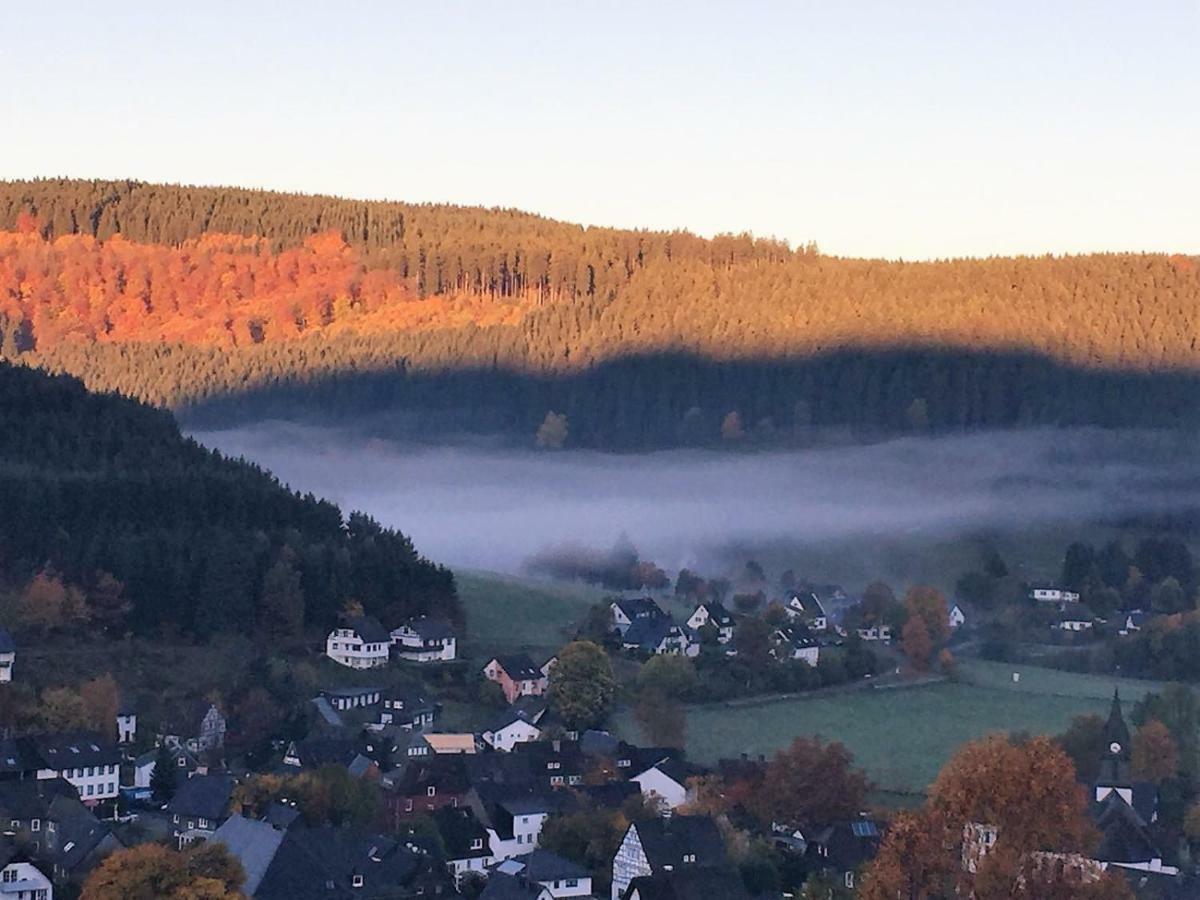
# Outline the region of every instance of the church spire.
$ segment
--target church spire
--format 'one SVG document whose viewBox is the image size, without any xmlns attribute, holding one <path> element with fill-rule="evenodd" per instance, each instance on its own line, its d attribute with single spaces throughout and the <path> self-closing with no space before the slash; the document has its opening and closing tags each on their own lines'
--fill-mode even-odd
<svg viewBox="0 0 1200 900">
<path fill-rule="evenodd" d="M 1119 689 L 1115 688 L 1109 715 L 1104 727 L 1103 738 L 1106 752 L 1112 756 L 1129 759 L 1130 751 L 1130 733 L 1123 716 L 1119 693 Z"/>
</svg>

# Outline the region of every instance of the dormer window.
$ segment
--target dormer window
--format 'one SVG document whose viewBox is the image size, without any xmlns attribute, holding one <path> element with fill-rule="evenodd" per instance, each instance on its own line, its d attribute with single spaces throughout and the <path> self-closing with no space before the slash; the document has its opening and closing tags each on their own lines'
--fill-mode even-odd
<svg viewBox="0 0 1200 900">
<path fill-rule="evenodd" d="M 357 874 L 352 876 L 352 886 L 355 888 L 362 888 L 364 885 L 364 876 Z"/>
<path fill-rule="evenodd" d="M 483 847 L 483 840 L 480 838 L 476 838 L 472 840 L 471 847 L 472 850 L 481 850 Z"/>
</svg>

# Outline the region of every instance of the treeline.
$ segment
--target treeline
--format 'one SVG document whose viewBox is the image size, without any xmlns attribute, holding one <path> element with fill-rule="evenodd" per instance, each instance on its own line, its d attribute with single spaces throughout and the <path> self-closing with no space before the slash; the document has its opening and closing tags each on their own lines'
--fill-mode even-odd
<svg viewBox="0 0 1200 900">
<path fill-rule="evenodd" d="M 297 638 L 305 625 L 328 627 L 351 600 L 388 620 L 429 612 L 460 618 L 452 573 L 421 558 L 408 538 L 356 512 L 346 524 L 335 505 L 289 491 L 268 473 L 246 462 L 229 460 L 181 436 L 171 415 L 117 396 L 88 393 L 78 381 L 0 363 L 0 577 L 18 589 L 17 613 L 21 624 L 45 631 L 93 624 L 114 634 L 175 632 L 203 639 L 221 631 L 253 632 L 284 640 Z"/>
<path fill-rule="evenodd" d="M 1170 425 L 1200 421 L 1200 350 L 1194 342 L 1194 310 L 1200 306 L 1200 269 L 1192 258 L 1129 254 L 908 263 L 830 258 L 747 237 L 699 238 L 690 234 L 587 229 L 512 211 L 351 201 L 250 191 L 71 181 L 0 183 L 0 228 L 14 231 L 0 242 L 0 352 L 155 404 L 236 414 L 418 410 L 427 425 L 509 430 L 530 440 L 548 412 L 566 415 L 566 444 L 617 448 L 679 444 L 775 442 L 824 426 L 913 430 L 1033 424 Z"/>
</svg>

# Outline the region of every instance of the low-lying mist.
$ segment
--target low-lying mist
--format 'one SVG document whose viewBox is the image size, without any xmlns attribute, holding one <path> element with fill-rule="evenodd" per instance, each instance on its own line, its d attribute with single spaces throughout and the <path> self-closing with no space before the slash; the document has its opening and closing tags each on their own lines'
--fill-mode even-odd
<svg viewBox="0 0 1200 900">
<path fill-rule="evenodd" d="M 731 559 L 731 553 L 773 547 L 849 548 L 901 541 L 936 541 L 966 534 L 1049 531 L 1066 544 L 1080 524 L 1200 508 L 1200 466 L 1191 436 L 1084 429 L 993 432 L 930 438 L 905 438 L 871 445 L 779 452 L 670 451 L 639 455 L 616 455 L 587 451 L 544 452 L 473 445 L 434 447 L 371 438 L 346 430 L 266 421 L 250 427 L 194 433 L 202 443 L 260 463 L 296 489 L 328 497 L 346 510 L 361 509 L 409 534 L 425 555 L 454 566 L 518 573 L 526 560 L 561 547 L 608 549 L 626 534 L 641 556 L 670 571 L 686 566 L 703 570 Z M 805 572 L 810 577 L 847 577 L 837 572 Z"/>
</svg>

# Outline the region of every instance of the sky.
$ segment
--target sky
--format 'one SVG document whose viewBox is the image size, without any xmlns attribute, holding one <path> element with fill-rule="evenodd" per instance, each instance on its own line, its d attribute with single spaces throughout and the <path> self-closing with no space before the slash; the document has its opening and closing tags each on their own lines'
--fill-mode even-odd
<svg viewBox="0 0 1200 900">
<path fill-rule="evenodd" d="M 0 41 L 0 179 L 66 175 L 270 188 L 368 198 L 515 207 L 584 224 L 738 232 L 817 243 L 825 253 L 907 259 L 1128 250 L 1200 253 L 1200 2 L 1026 2 L 1019 0 L 932 2 L 571 2 L 407 2 L 139 4 L 61 1 L 8 8 Z"/>
</svg>

